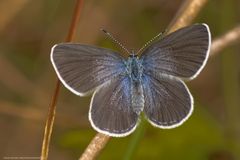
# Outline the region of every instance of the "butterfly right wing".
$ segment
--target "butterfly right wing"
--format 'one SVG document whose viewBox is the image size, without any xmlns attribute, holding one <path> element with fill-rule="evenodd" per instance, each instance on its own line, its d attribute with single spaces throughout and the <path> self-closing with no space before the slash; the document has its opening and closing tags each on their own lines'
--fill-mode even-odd
<svg viewBox="0 0 240 160">
<path fill-rule="evenodd" d="M 189 118 L 193 110 L 193 99 L 191 94 L 185 84 L 179 79 L 172 78 L 165 75 L 155 75 L 155 76 L 144 74 L 143 79 L 143 88 L 145 100 L 144 112 L 146 117 L 152 125 L 161 128 L 173 128 L 179 126 Z"/>
<path fill-rule="evenodd" d="M 198 75 L 205 65 L 207 61 L 209 53 L 211 41 L 211 37 L 209 27 L 205 24 L 197 24 L 185 27 L 167 35 L 161 39 L 155 42 L 144 50 L 140 58 L 142 59 L 145 72 L 149 72 L 152 74 L 165 74 L 184 79 L 193 79 Z"/>
<path fill-rule="evenodd" d="M 143 70 L 143 86 L 145 101 L 144 113 L 150 122 L 155 126 L 162 128 L 172 128 L 181 125 L 191 114 L 193 110 L 193 99 L 187 87 L 181 79 L 192 79 L 196 77 L 205 65 L 208 57 L 211 41 L 210 31 L 206 24 L 198 24 L 186 27 L 185 27 L 174 32 L 164 37 L 160 40 L 155 42 L 143 52 L 140 58 L 142 60 Z"/>
<path fill-rule="evenodd" d="M 125 71 L 124 58 L 117 53 L 111 50 L 88 45 L 69 43 L 64 43 L 56 45 L 52 48 L 51 56 L 51 60 L 55 70 L 58 76 L 61 81 L 69 90 L 78 95 L 83 96 L 94 91 L 98 87 L 108 81 L 112 79 Z"/>
</svg>

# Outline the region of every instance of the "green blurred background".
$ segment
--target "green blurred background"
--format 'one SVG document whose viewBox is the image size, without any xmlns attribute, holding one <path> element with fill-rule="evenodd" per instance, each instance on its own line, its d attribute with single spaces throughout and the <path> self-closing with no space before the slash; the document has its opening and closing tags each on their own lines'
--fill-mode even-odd
<svg viewBox="0 0 240 160">
<path fill-rule="evenodd" d="M 54 44 L 63 42 L 67 34 L 76 0 L 0 0 L 0 7 L 0 127 L 0 158 L 10 156 L 38 157 L 40 154 L 45 122 L 51 97 L 54 91 L 56 80 L 56 76 L 49 58 L 51 48 Z M 100 155 L 98 159 L 136 159 L 201 160 L 240 160 L 240 49 L 239 44 L 229 46 L 229 47 L 215 56 L 210 58 L 202 73 L 196 79 L 187 83 L 195 99 L 195 111 L 188 121 L 178 128 L 170 130 L 164 130 L 153 127 L 143 119 L 140 125 L 134 133 L 125 138 L 112 138 Z M 78 29 L 75 38 L 76 42 L 85 43 L 119 50 L 99 29 L 104 28 L 113 34 L 128 48 L 137 50 L 147 41 L 160 32 L 164 31 L 174 16 L 182 1 L 178 0 L 147 0 L 143 1 L 135 0 L 130 1 L 92 0 L 85 0 Z M 91 97 L 79 97 L 62 87 L 58 103 L 55 123 L 50 148 L 49 159 L 68 160 L 78 158 L 96 133 L 91 127 L 87 116 Z M 207 23 L 210 27 L 213 39 L 218 36 L 223 34 L 237 25 L 240 20 L 240 0 L 211 0 L 204 7 L 193 23 Z"/>
</svg>

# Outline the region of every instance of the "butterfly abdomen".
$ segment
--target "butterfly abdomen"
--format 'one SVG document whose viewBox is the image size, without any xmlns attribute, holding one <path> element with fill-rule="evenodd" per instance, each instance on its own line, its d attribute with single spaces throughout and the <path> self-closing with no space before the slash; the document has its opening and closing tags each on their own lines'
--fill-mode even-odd
<svg viewBox="0 0 240 160">
<path fill-rule="evenodd" d="M 140 114 L 142 111 L 144 107 L 144 101 L 143 88 L 141 82 L 136 82 L 132 81 L 131 86 L 131 100 L 133 111 L 138 114 Z"/>
<path fill-rule="evenodd" d="M 140 114 L 140 113 L 143 109 L 144 105 L 144 101 L 143 88 L 141 83 L 143 68 L 141 62 L 137 57 L 133 56 L 129 56 L 126 66 L 128 75 L 131 80 L 131 104 L 133 109 L 135 113 Z"/>
</svg>

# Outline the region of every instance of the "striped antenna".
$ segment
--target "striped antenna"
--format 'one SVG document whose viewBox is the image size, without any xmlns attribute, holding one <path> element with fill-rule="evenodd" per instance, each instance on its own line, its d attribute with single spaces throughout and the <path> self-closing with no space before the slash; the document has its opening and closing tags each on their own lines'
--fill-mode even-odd
<svg viewBox="0 0 240 160">
<path fill-rule="evenodd" d="M 117 44 L 121 47 L 119 48 L 121 48 L 125 51 L 130 55 L 131 53 L 130 54 L 129 50 L 125 49 L 127 48 L 123 46 L 125 45 L 121 45 L 123 44 L 121 43 L 114 37 L 113 36 L 113 35 L 108 32 L 104 29 L 99 29 L 102 31 L 112 40 Z"/>
<path fill-rule="evenodd" d="M 154 37 L 146 43 L 143 45 L 144 46 L 140 48 L 136 54 L 137 56 L 141 51 L 142 53 L 142 50 L 146 48 L 148 46 L 155 40 L 160 37 L 162 37 L 162 35 L 166 32 L 160 32 L 159 34 Z"/>
</svg>

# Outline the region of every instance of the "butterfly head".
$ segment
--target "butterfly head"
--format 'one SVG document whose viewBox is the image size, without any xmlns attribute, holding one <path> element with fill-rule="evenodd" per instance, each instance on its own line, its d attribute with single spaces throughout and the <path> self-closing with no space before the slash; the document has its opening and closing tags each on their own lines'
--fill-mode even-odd
<svg viewBox="0 0 240 160">
<path fill-rule="evenodd" d="M 134 50 L 132 50 L 130 56 L 129 54 L 129 58 L 138 58 L 138 56 Z"/>
</svg>

